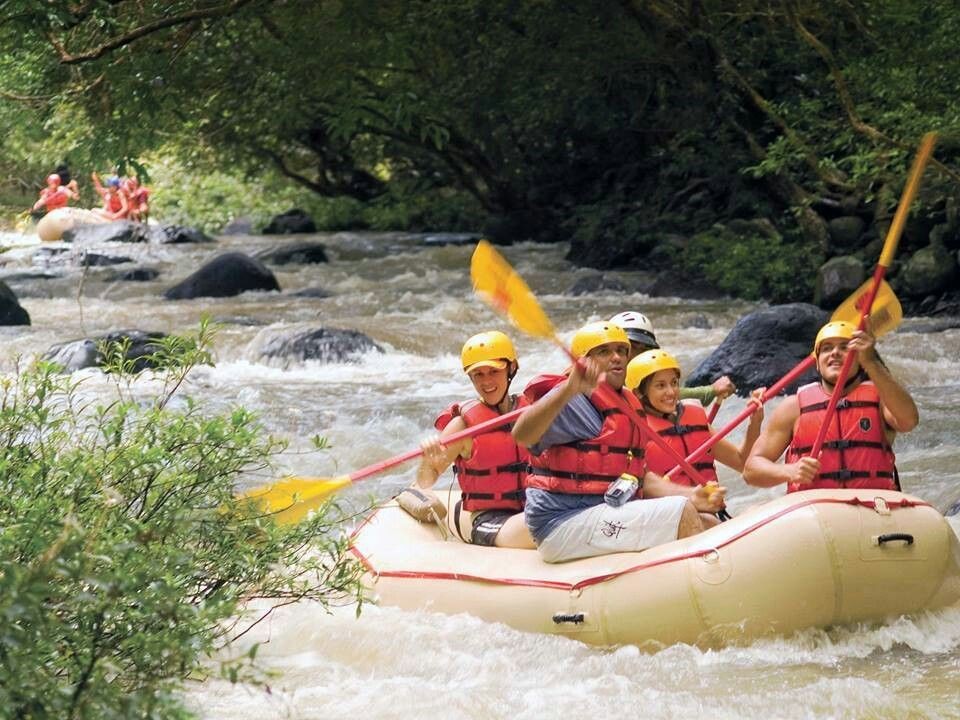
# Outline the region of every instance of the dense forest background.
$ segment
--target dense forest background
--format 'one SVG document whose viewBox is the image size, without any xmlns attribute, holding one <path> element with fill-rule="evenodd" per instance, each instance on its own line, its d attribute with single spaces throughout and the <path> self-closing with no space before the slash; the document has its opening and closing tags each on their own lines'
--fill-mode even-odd
<svg viewBox="0 0 960 720">
<path fill-rule="evenodd" d="M 891 274 L 904 296 L 930 305 L 956 284 L 960 239 L 957 131 L 960 127 L 960 6 L 949 0 L 497 0 L 164 0 L 11 0 L 0 6 L 0 197 L 10 206 L 34 198 L 44 176 L 63 161 L 83 180 L 91 170 L 138 173 L 155 188 L 155 212 L 163 218 L 216 229 L 241 214 L 260 221 L 295 204 L 308 210 L 324 229 L 354 228 L 477 231 L 499 240 L 571 241 L 570 259 L 587 266 L 650 268 L 684 285 L 705 285 L 750 299 L 831 301 L 821 271 L 829 259 L 847 279 L 873 267 L 921 134 L 936 129 L 942 136 Z"/>
</svg>

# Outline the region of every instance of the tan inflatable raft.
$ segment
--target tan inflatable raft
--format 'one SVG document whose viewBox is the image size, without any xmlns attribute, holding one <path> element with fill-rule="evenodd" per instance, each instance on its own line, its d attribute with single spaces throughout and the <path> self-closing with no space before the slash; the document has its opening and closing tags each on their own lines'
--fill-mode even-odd
<svg viewBox="0 0 960 720">
<path fill-rule="evenodd" d="M 373 602 L 403 608 L 468 614 L 528 631 L 569 636 L 590 644 L 694 643 L 712 647 L 812 627 L 876 620 L 954 604 L 960 597 L 960 542 L 942 514 L 920 499 L 890 491 L 822 490 L 791 494 L 758 507 L 701 534 L 641 552 L 616 554 L 553 565 L 542 562 L 537 552 L 466 545 L 450 535 L 445 541 L 436 525 L 419 523 L 392 501 L 379 509 L 355 532 L 353 552 L 367 568 L 366 580 Z M 442 491 L 441 497 L 453 504 L 458 493 Z"/>
<path fill-rule="evenodd" d="M 109 221 L 90 210 L 73 207 L 63 207 L 51 211 L 42 217 L 37 224 L 37 234 L 42 241 L 57 241 L 61 239 L 63 233 L 77 225 L 88 224 L 101 224 Z"/>
</svg>

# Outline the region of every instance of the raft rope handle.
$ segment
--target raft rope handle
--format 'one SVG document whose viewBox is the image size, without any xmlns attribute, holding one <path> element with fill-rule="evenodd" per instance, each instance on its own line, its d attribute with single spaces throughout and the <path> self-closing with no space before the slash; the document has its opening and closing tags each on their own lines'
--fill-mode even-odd
<svg viewBox="0 0 960 720">
<path fill-rule="evenodd" d="M 886 542 L 903 541 L 908 547 L 914 543 L 914 537 L 912 534 L 900 532 L 888 533 L 876 536 L 875 541 L 878 546 L 883 546 Z"/>
</svg>

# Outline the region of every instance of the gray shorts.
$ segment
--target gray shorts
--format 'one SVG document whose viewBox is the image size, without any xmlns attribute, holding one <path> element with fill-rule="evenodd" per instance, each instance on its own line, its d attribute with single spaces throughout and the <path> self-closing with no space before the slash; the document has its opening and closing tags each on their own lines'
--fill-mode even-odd
<svg viewBox="0 0 960 720">
<path fill-rule="evenodd" d="M 677 539 L 680 519 L 687 501 L 685 497 L 671 496 L 662 498 L 636 500 L 619 507 L 613 507 L 603 503 L 579 512 L 557 526 L 538 546 L 539 551 L 546 562 L 558 562 L 619 552 L 638 551 Z"/>
</svg>

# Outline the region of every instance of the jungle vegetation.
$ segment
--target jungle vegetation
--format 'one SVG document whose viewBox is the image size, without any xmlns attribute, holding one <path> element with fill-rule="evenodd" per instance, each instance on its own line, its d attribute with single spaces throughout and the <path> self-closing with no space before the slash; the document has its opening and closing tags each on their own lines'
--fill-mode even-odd
<svg viewBox="0 0 960 720">
<path fill-rule="evenodd" d="M 919 209 L 940 213 L 960 180 L 955 167 L 960 65 L 955 51 L 960 9 L 948 0 L 449 0 L 67 0 L 14 0 L 0 9 L 0 177 L 28 187 L 65 158 L 75 168 L 157 171 L 161 209 L 199 223 L 223 223 L 243 206 L 266 213 L 305 203 L 325 227 L 480 230 L 497 239 L 570 240 L 573 259 L 597 267 L 668 262 L 695 269 L 705 246 L 723 263 L 723 234 L 710 231 L 717 221 L 760 218 L 774 223 L 785 253 L 818 264 L 829 252 L 825 217 L 855 209 L 881 222 L 891 214 L 917 142 L 926 130 L 944 134 Z M 661 251 L 673 235 L 700 238 L 695 253 Z M 792 272 L 776 292 L 787 298 L 805 289 L 792 286 Z"/>
</svg>

